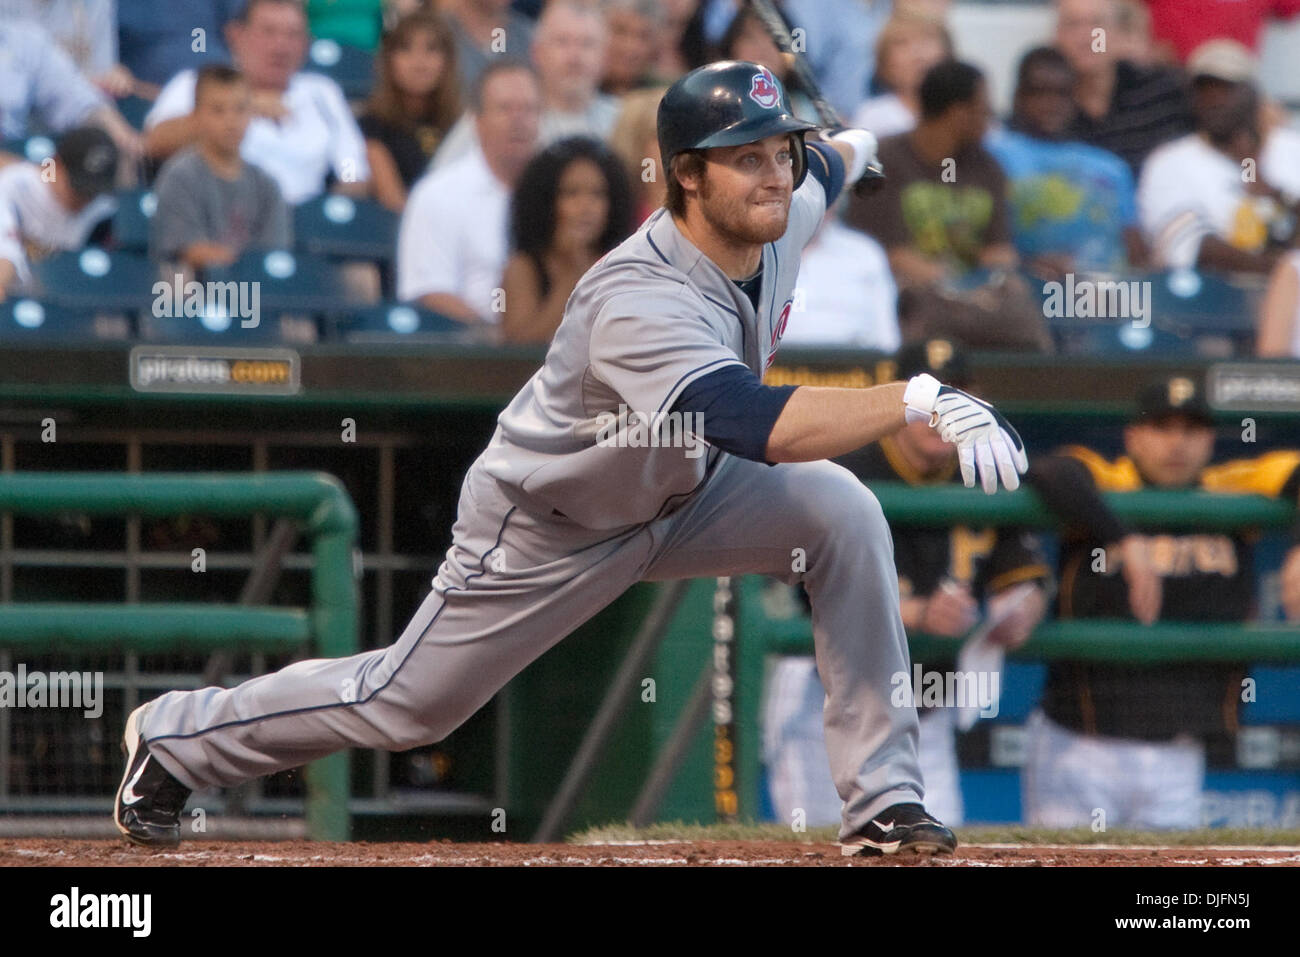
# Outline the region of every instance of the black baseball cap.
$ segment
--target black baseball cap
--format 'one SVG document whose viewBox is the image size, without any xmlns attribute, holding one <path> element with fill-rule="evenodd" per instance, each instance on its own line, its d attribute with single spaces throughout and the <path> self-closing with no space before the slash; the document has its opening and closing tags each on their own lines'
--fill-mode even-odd
<svg viewBox="0 0 1300 957">
<path fill-rule="evenodd" d="M 963 388 L 971 385 L 972 377 L 965 355 L 957 344 L 947 339 L 933 338 L 905 345 L 896 355 L 897 376 L 901 381 L 923 373 L 928 373 L 945 384 Z"/>
<path fill-rule="evenodd" d="M 70 130 L 57 141 L 56 154 L 69 178 L 69 183 L 74 192 L 84 197 L 93 198 L 114 188 L 119 157 L 118 148 L 108 133 L 98 127 L 82 126 Z"/>
<path fill-rule="evenodd" d="M 1175 415 L 1182 415 L 1208 426 L 1214 425 L 1212 412 L 1206 400 L 1202 384 L 1192 377 L 1184 375 L 1173 375 L 1149 383 L 1140 390 L 1137 400 L 1137 421 L 1147 421 L 1161 419 Z"/>
</svg>

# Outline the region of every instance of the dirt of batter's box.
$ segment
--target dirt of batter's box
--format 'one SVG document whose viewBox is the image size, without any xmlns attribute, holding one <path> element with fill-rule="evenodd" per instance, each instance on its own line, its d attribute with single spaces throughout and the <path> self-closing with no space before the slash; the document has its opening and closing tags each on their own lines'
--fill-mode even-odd
<svg viewBox="0 0 1300 957">
<path fill-rule="evenodd" d="M 834 844 L 750 841 L 714 841 L 592 845 L 452 842 L 406 843 L 232 842 L 192 841 L 173 851 L 152 851 L 111 840 L 0 839 L 0 866 L 633 866 L 975 866 L 1300 866 L 1300 848 L 1247 848 L 1039 846 L 961 846 L 955 854 L 930 857 L 843 858 Z"/>
</svg>

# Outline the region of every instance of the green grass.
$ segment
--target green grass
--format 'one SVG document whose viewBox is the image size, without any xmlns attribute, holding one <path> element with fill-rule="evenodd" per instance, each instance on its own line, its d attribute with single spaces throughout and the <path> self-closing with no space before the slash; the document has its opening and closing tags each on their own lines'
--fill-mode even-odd
<svg viewBox="0 0 1300 957">
<path fill-rule="evenodd" d="M 1149 845 L 1178 847 L 1219 846 L 1300 846 L 1300 830 L 1228 829 L 1205 829 L 1190 831 L 1135 831 L 1114 829 L 1098 833 L 1088 828 L 1070 829 L 1031 828 L 1017 825 L 982 825 L 955 829 L 959 840 L 966 844 L 1022 844 L 1027 845 L 1066 844 Z M 835 828 L 811 828 L 803 833 L 795 833 L 788 827 L 773 823 L 751 824 L 713 824 L 705 825 L 671 821 L 637 829 L 626 823 L 614 823 L 590 828 L 568 836 L 567 843 L 590 844 L 646 840 L 702 841 L 739 840 L 834 843 L 838 835 Z"/>
</svg>

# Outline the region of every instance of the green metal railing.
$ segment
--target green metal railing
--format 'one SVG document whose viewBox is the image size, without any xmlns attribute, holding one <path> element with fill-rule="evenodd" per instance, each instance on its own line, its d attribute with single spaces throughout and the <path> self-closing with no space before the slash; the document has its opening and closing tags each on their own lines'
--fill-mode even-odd
<svg viewBox="0 0 1300 957">
<path fill-rule="evenodd" d="M 1028 642 L 1007 656 L 1018 661 L 1073 659 L 1142 663 L 1178 660 L 1300 662 L 1300 627 L 1279 624 L 1158 622 L 1148 626 L 1126 619 L 1068 619 L 1043 622 Z M 739 795 L 742 816 L 756 818 L 760 802 L 761 722 L 760 707 L 766 655 L 812 655 L 814 650 L 810 621 L 804 614 L 778 619 L 766 616 L 761 597 L 764 580 L 754 575 L 740 580 L 736 697 Z M 917 487 L 901 483 L 870 483 L 892 525 L 945 527 L 956 524 L 1056 528 L 1061 522 L 1030 489 L 991 495 L 961 486 Z M 1253 495 L 1232 495 L 1193 491 L 1145 491 L 1102 494 L 1109 507 L 1132 527 L 1228 531 L 1246 527 L 1287 528 L 1296 520 L 1296 504 Z M 913 659 L 952 655 L 957 645 L 952 638 L 912 633 L 908 641 Z"/>
<path fill-rule="evenodd" d="M 342 485 L 327 473 L 263 473 L 253 475 L 197 473 L 130 475 L 91 473 L 13 473 L 0 475 L 0 512 L 53 516 L 62 512 L 160 517 L 190 512 L 223 517 L 262 513 L 301 521 L 312 548 L 311 605 L 309 610 L 201 604 L 12 603 L 0 605 L 0 647 L 46 652 L 103 649 L 139 652 L 245 650 L 288 653 L 310 643 L 321 657 L 342 657 L 358 651 L 358 589 L 353 570 L 353 554 L 358 538 L 358 513 Z M 347 840 L 350 834 L 348 753 L 342 752 L 312 763 L 306 770 L 308 833 L 321 840 Z"/>
<path fill-rule="evenodd" d="M 1030 489 L 986 495 L 982 490 L 957 485 L 936 488 L 911 486 L 904 483 L 874 483 L 869 484 L 892 524 L 916 526 L 944 526 L 952 524 L 993 525 L 1013 525 L 1038 528 L 1058 528 L 1061 522 Z M 1249 526 L 1284 527 L 1296 519 L 1296 504 L 1254 495 L 1234 495 L 1194 491 L 1145 490 L 1101 495 L 1115 514 L 1135 527 L 1174 528 L 1225 531 Z"/>
</svg>

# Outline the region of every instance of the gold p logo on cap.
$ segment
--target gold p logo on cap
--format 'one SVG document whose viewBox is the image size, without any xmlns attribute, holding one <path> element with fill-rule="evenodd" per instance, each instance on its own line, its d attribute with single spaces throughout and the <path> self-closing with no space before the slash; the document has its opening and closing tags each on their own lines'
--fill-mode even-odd
<svg viewBox="0 0 1300 957">
<path fill-rule="evenodd" d="M 931 370 L 941 369 L 953 355 L 953 346 L 948 340 L 940 339 L 933 339 L 926 342 L 926 362 Z"/>
</svg>

